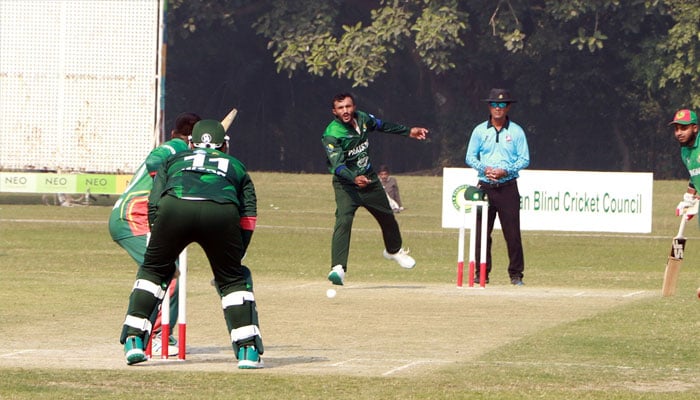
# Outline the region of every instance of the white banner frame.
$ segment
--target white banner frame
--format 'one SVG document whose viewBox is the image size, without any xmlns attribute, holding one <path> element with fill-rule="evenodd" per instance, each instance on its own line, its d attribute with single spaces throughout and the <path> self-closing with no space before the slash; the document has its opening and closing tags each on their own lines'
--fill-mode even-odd
<svg viewBox="0 0 700 400">
<path fill-rule="evenodd" d="M 522 170 L 517 183 L 521 197 L 521 230 L 636 233 L 650 233 L 652 229 L 652 213 L 653 173 L 639 173 L 574 171 Z M 461 221 L 458 209 L 464 201 L 464 191 L 468 185 L 474 186 L 478 183 L 476 170 L 469 168 L 443 168 L 442 228 L 459 228 Z M 495 228 L 501 229 L 497 218 Z"/>
</svg>

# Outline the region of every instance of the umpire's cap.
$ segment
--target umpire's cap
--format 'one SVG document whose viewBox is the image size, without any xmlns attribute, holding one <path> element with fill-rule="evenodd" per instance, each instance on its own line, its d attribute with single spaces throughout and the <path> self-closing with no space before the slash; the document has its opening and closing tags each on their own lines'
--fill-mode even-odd
<svg viewBox="0 0 700 400">
<path fill-rule="evenodd" d="M 488 97 L 481 101 L 488 102 L 499 102 L 514 103 L 518 101 L 511 97 L 511 94 L 509 90 L 501 88 L 492 88 L 489 93 Z"/>
</svg>

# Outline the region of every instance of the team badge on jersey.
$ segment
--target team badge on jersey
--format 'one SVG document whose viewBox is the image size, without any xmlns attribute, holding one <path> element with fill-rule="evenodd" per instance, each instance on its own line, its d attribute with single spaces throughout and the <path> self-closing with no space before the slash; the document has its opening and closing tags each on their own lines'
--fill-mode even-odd
<svg viewBox="0 0 700 400">
<path fill-rule="evenodd" d="M 368 165 L 369 159 L 370 158 L 366 156 L 361 158 L 357 161 L 357 163 L 358 167 L 362 168 L 366 168 Z"/>
</svg>

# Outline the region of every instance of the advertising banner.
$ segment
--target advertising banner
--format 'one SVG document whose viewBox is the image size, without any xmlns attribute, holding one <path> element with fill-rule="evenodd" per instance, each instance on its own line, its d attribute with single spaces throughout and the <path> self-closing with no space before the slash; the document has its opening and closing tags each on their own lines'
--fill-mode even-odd
<svg viewBox="0 0 700 400">
<path fill-rule="evenodd" d="M 81 193 L 102 194 L 114 195 L 123 193 L 133 175 L 84 174 L 35 173 L 11 172 L 0 172 L 0 192 L 31 193 Z"/>
<path fill-rule="evenodd" d="M 564 171 L 522 170 L 517 182 L 521 198 L 521 230 L 530 230 L 613 232 L 648 233 L 652 231 L 652 207 L 653 173 L 594 172 L 590 171 Z M 464 203 L 464 192 L 468 186 L 477 186 L 477 171 L 469 168 L 445 168 L 443 172 L 442 221 L 442 228 L 459 228 L 462 220 L 459 213 L 460 206 Z M 496 228 L 501 227 L 497 219 Z"/>
</svg>

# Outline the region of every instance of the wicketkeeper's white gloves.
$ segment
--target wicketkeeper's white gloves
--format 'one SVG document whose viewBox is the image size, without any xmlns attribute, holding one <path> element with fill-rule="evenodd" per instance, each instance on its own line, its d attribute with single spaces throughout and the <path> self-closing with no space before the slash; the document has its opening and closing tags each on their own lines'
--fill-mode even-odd
<svg viewBox="0 0 700 400">
<path fill-rule="evenodd" d="M 694 195 L 686 192 L 683 196 L 683 200 L 678 205 L 676 209 L 676 216 L 679 216 L 685 214 L 685 218 L 688 220 L 692 219 L 698 212 L 700 203 Z"/>
</svg>

